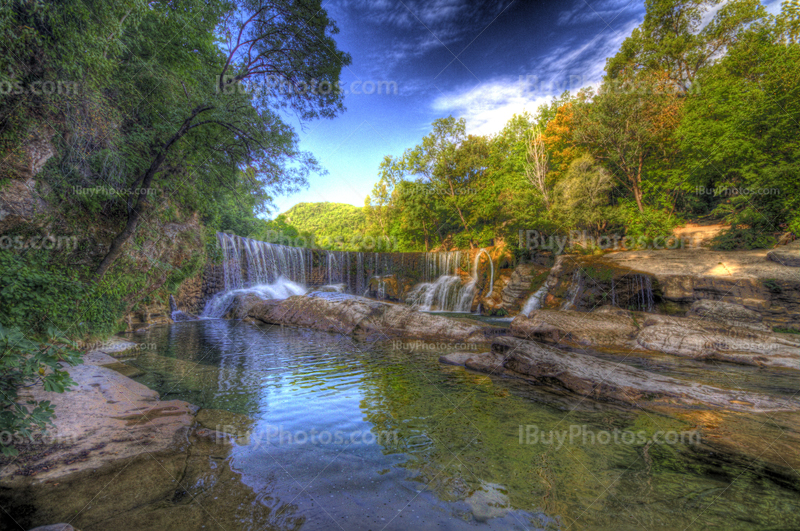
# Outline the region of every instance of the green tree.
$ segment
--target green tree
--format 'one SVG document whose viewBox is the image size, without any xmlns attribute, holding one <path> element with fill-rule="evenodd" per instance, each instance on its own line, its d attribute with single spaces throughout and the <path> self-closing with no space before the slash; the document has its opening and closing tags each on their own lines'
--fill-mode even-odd
<svg viewBox="0 0 800 531">
<path fill-rule="evenodd" d="M 338 29 L 317 0 L 294 2 L 283 0 L 243 0 L 239 3 L 217 5 L 214 16 L 199 17 L 201 10 L 209 9 L 205 3 L 187 1 L 181 8 L 176 4 L 156 4 L 153 16 L 188 22 L 198 18 L 206 22 L 206 33 L 194 31 L 187 34 L 207 40 L 197 49 L 193 43 L 183 46 L 172 45 L 167 50 L 181 56 L 181 68 L 166 75 L 163 81 L 175 102 L 149 143 L 147 163 L 130 184 L 131 190 L 141 190 L 132 202 L 124 229 L 117 236 L 95 272 L 100 279 L 121 253 L 123 246 L 133 235 L 148 204 L 148 191 L 156 178 L 168 179 L 181 164 L 182 150 L 201 151 L 219 161 L 228 160 L 230 169 L 245 165 L 259 185 L 280 187 L 303 182 L 309 171 L 316 169 L 316 160 L 297 150 L 295 132 L 280 120 L 276 110 L 288 108 L 305 120 L 321 117 L 331 118 L 342 110 L 342 93 L 336 89 L 342 66 L 350 63 L 350 57 L 337 49 L 333 36 Z M 218 48 L 208 46 L 208 41 L 214 33 L 223 35 L 222 55 Z M 169 24 L 160 24 L 158 35 L 170 30 Z"/>
<path fill-rule="evenodd" d="M 735 44 L 749 25 L 765 16 L 765 11 L 758 0 L 647 0 L 644 22 L 624 41 L 618 54 L 608 60 L 606 71 L 610 81 L 619 79 L 619 83 L 627 83 L 633 72 L 649 71 L 654 72 L 666 72 L 673 84 L 684 92 L 690 90 L 699 72 L 725 53 L 727 49 Z M 704 16 L 712 9 L 716 9 L 713 19 L 704 24 Z"/>
<path fill-rule="evenodd" d="M 770 241 L 762 236 L 778 231 L 785 222 L 794 233 L 800 233 L 800 186 L 796 177 L 800 172 L 800 125 L 800 45 L 785 41 L 781 20 L 753 28 L 749 36 L 731 49 L 728 55 L 701 76 L 703 92 L 687 102 L 685 118 L 678 132 L 681 147 L 686 156 L 686 172 L 691 183 L 704 191 L 712 189 L 719 191 L 712 198 L 716 213 L 725 216 L 735 232 L 745 231 L 739 242 L 744 246 L 765 246 Z"/>
</svg>

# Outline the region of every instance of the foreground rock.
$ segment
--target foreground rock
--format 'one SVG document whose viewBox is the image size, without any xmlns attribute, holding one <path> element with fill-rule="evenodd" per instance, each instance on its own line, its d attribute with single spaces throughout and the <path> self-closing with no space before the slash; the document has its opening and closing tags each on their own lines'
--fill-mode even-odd
<svg viewBox="0 0 800 531">
<path fill-rule="evenodd" d="M 640 407 L 669 404 L 687 406 L 711 406 L 729 410 L 755 412 L 796 410 L 800 404 L 791 400 L 785 400 L 742 391 L 732 391 L 661 375 L 619 363 L 576 352 L 564 351 L 533 342 L 511 337 L 497 337 L 492 344 L 492 353 L 483 360 L 490 364 L 498 355 L 503 357 L 502 366 L 513 373 L 536 383 L 562 387 L 576 394 L 596 400 L 618 402 Z M 471 369 L 480 365 L 472 358 Z"/>
<path fill-rule="evenodd" d="M 767 258 L 772 261 L 788 267 L 800 267 L 800 242 L 795 242 L 778 248 L 767 253 Z"/>
<path fill-rule="evenodd" d="M 187 435 L 194 420 L 195 408 L 184 401 L 159 401 L 157 393 L 110 369 L 96 365 L 85 364 L 67 369 L 78 386 L 63 394 L 46 392 L 41 388 L 32 388 L 26 398 L 50 401 L 56 409 L 55 426 L 43 441 L 24 447 L 21 456 L 0 471 L 0 499 L 5 508 L 29 507 L 34 510 L 25 516 L 33 523 L 72 521 L 79 515 L 80 528 L 84 528 L 120 512 L 170 496 L 183 472 L 186 459 Z M 101 506 L 107 501 L 112 501 L 106 511 L 88 510 L 87 505 Z M 109 360 L 94 354 L 88 361 L 102 363 Z"/>
<path fill-rule="evenodd" d="M 740 327 L 694 318 L 674 317 L 654 314 L 599 311 L 588 313 L 569 311 L 539 310 L 529 317 L 519 315 L 511 324 L 511 335 L 524 339 L 530 339 L 564 347 L 633 352 L 658 352 L 695 359 L 704 359 L 759 366 L 800 369 L 800 340 L 782 335 L 747 327 Z"/>
<path fill-rule="evenodd" d="M 474 324 L 420 312 L 404 306 L 385 303 L 343 294 L 313 293 L 306 296 L 297 296 L 282 300 L 269 300 L 256 302 L 246 310 L 248 318 L 267 324 L 276 324 L 308 328 L 341 334 L 362 336 L 372 339 L 409 338 L 432 341 L 481 343 L 490 341 L 493 336 L 504 333 L 504 329 Z"/>
</svg>

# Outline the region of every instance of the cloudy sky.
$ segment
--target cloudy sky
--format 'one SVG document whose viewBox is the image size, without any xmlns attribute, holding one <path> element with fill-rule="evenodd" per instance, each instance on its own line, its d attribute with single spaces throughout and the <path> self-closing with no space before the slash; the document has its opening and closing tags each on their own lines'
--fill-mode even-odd
<svg viewBox="0 0 800 531">
<path fill-rule="evenodd" d="M 298 202 L 336 201 L 361 206 L 377 179 L 378 166 L 384 155 L 400 155 L 406 148 L 415 146 L 429 130 L 432 120 L 450 115 L 466 118 L 469 133 L 488 134 L 498 132 L 512 115 L 527 110 L 533 113 L 540 104 L 563 92 L 599 82 L 606 61 L 644 17 L 644 0 L 564 0 L 547 2 L 534 0 L 326 0 L 323 5 L 339 26 L 338 46 L 352 55 L 353 63 L 342 72 L 347 111 L 337 119 L 308 123 L 300 132 L 302 148 L 315 154 L 329 174 L 311 178 L 308 190 L 276 199 L 277 212 L 285 211 Z"/>
</svg>

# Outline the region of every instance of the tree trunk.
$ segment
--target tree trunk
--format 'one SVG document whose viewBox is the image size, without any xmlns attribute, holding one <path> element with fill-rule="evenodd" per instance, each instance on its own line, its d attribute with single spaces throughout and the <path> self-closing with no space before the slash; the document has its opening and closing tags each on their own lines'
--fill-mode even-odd
<svg viewBox="0 0 800 531">
<path fill-rule="evenodd" d="M 134 233 L 140 220 L 142 210 L 147 206 L 148 190 L 155 176 L 166 157 L 170 148 L 187 133 L 192 122 L 197 115 L 212 107 L 203 106 L 194 108 L 190 117 L 186 119 L 179 129 L 161 148 L 158 154 L 142 178 L 137 180 L 141 180 L 139 193 L 136 200 L 129 213 L 125 228 L 113 241 L 108 252 L 105 256 L 96 270 L 94 276 L 96 282 L 101 281 L 104 275 L 120 254 L 124 245 Z"/>
</svg>

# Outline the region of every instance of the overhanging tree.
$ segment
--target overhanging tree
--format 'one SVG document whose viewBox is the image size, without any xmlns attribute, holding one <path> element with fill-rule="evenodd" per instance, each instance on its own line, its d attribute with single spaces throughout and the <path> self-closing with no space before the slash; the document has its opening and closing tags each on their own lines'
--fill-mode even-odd
<svg viewBox="0 0 800 531">
<path fill-rule="evenodd" d="M 176 53 L 194 56 L 195 70 L 172 73 L 161 81 L 172 87 L 178 97 L 157 133 L 152 136 L 146 164 L 130 185 L 130 190 L 137 193 L 131 202 L 125 226 L 112 242 L 108 252 L 95 271 L 95 278 L 100 279 L 121 254 L 124 246 L 134 234 L 148 206 L 149 190 L 156 179 L 169 179 L 181 165 L 185 150 L 178 146 L 204 149 L 209 157 L 227 158 L 231 172 L 246 168 L 255 188 L 259 186 L 280 187 L 301 184 L 309 172 L 317 168 L 315 159 L 297 149 L 295 132 L 281 120 L 278 114 L 281 110 L 293 111 L 301 120 L 333 117 L 343 110 L 343 95 L 338 89 L 341 69 L 351 61 L 349 55 L 337 49 L 333 36 L 338 30 L 321 5 L 320 0 L 242 0 L 232 4 L 217 4 L 217 15 L 212 9 L 207 15 L 224 38 L 222 45 L 211 50 L 182 49 L 178 43 Z M 164 11 L 159 16 L 183 15 L 176 4 L 159 5 Z M 201 4 L 188 2 L 189 9 L 204 9 Z"/>
</svg>

